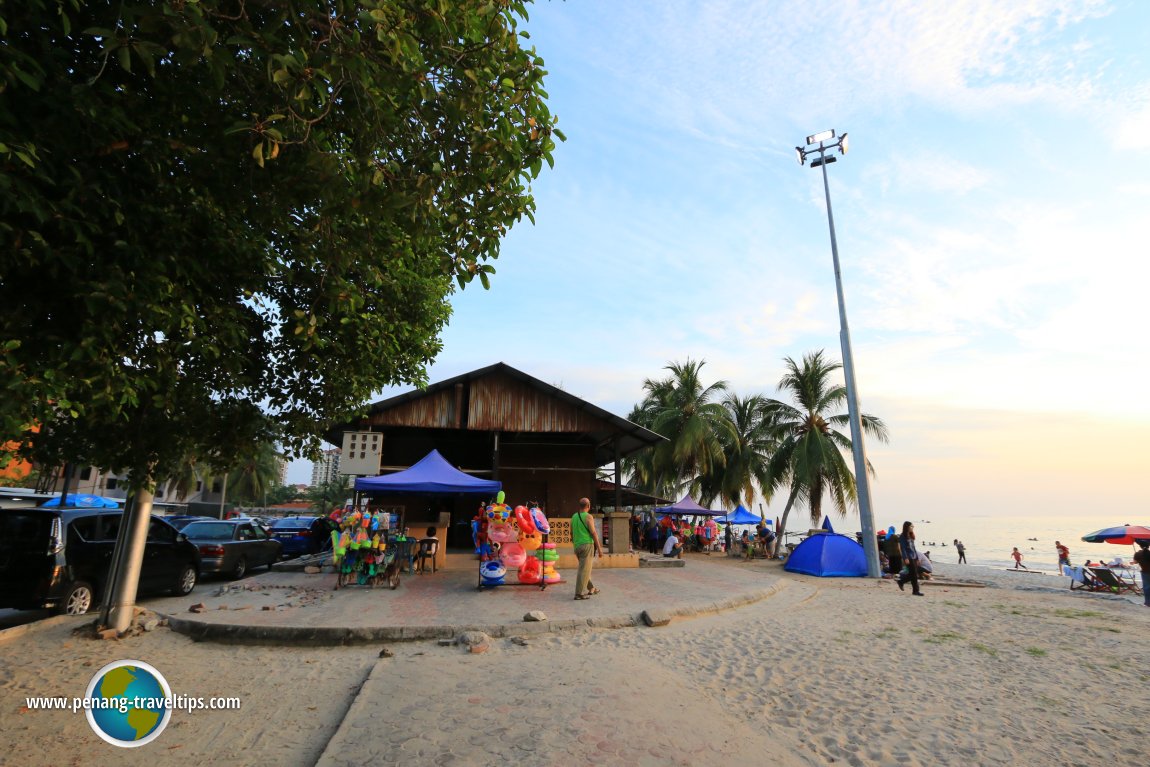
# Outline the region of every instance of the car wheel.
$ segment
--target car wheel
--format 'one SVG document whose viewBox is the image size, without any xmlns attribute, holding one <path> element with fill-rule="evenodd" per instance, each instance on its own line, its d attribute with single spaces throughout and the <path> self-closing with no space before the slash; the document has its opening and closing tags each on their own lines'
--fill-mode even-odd
<svg viewBox="0 0 1150 767">
<path fill-rule="evenodd" d="M 233 568 L 231 572 L 232 579 L 239 579 L 243 577 L 247 570 L 247 563 L 245 557 L 240 557 Z"/>
<path fill-rule="evenodd" d="M 92 586 L 86 582 L 78 581 L 69 586 L 58 608 L 59 613 L 67 615 L 82 615 L 87 613 L 92 607 L 94 600 L 94 592 Z"/>
<path fill-rule="evenodd" d="M 197 573 L 195 567 L 191 565 L 187 565 L 182 568 L 176 584 L 172 589 L 172 593 L 177 596 L 186 596 L 192 592 L 197 582 Z"/>
</svg>

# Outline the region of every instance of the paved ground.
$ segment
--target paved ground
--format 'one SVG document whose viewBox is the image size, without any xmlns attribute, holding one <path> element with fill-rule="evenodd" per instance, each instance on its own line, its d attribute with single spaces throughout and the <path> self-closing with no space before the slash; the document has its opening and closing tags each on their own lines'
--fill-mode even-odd
<svg viewBox="0 0 1150 767">
<path fill-rule="evenodd" d="M 586 600 L 574 601 L 573 570 L 561 571 L 566 581 L 540 590 L 539 586 L 514 585 L 477 589 L 477 572 L 451 571 L 403 576 L 398 590 L 354 586 L 336 590 L 334 574 L 266 573 L 236 582 L 208 581 L 199 585 L 190 597 L 149 599 L 144 606 L 170 617 L 173 629 L 201 639 L 237 642 L 304 644 L 329 644 L 452 637 L 464 630 L 480 629 L 493 636 L 573 630 L 577 628 L 640 625 L 644 611 L 655 617 L 671 617 L 731 608 L 767 597 L 772 591 L 778 562 L 749 563 L 699 555 L 680 568 L 603 569 L 594 572 L 593 582 L 602 592 Z M 523 616 L 536 609 L 547 616 L 545 623 L 526 623 Z M 200 603 L 206 608 L 202 613 L 189 610 Z"/>
</svg>

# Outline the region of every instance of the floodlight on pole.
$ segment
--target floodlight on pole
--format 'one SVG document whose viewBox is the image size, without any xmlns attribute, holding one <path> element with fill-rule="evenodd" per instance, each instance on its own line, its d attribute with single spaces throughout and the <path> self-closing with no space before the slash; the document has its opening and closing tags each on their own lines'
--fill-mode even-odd
<svg viewBox="0 0 1150 767">
<path fill-rule="evenodd" d="M 836 137 L 834 129 L 807 136 L 807 148 L 796 147 L 801 165 L 805 163 L 808 155 L 818 155 L 811 163 L 811 168 L 820 167 L 822 171 L 836 286 L 840 324 L 840 342 L 842 351 L 855 478 L 865 556 L 868 576 L 874 578 L 881 576 L 872 509 L 864 439 L 861 421 L 848 322 L 845 307 L 845 303 L 826 165 L 836 161 L 828 152 L 836 148 L 845 156 L 848 134 L 844 133 L 837 141 L 826 143 Z"/>
</svg>

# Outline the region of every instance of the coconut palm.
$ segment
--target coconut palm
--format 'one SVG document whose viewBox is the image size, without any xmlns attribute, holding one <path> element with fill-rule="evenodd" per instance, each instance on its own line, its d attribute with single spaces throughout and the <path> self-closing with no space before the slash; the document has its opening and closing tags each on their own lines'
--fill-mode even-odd
<svg viewBox="0 0 1150 767">
<path fill-rule="evenodd" d="M 726 408 L 716 398 L 727 392 L 727 383 L 723 380 L 705 386 L 700 375 L 705 361 L 696 362 L 689 359 L 684 363 L 672 363 L 664 367 L 672 374 L 663 380 L 646 380 L 643 386 L 647 394 L 643 402 L 631 413 L 636 422 L 666 437 L 667 441 L 655 446 L 648 456 L 636 456 L 629 464 L 633 480 L 648 492 L 660 494 L 676 494 L 686 488 L 695 494 L 701 489 L 704 477 L 717 473 L 726 463 L 721 440 L 733 438 L 733 429 Z"/>
<path fill-rule="evenodd" d="M 747 508 L 751 508 L 757 495 L 762 494 L 765 502 L 771 500 L 763 491 L 770 486 L 769 464 L 778 441 L 769 400 L 760 394 L 743 397 L 730 392 L 722 401 L 731 427 L 720 439 L 724 455 L 724 464 L 719 471 L 706 475 L 702 481 L 698 500 L 705 506 L 719 498 L 726 506 L 733 507 L 745 502 Z"/>
<path fill-rule="evenodd" d="M 788 500 L 777 532 L 778 540 L 782 542 L 789 513 L 795 505 L 807 505 L 813 525 L 818 523 L 822 515 L 823 498 L 827 497 L 841 517 L 856 500 L 855 479 L 846 457 L 852 453 L 851 438 L 838 429 L 849 428 L 849 416 L 844 413 L 827 415 L 846 403 L 846 387 L 829 382 L 831 376 L 842 365 L 825 359 L 823 350 L 804 355 L 801 365 L 789 357 L 785 358 L 787 372 L 779 383 L 779 390 L 790 395 L 795 405 L 773 400 L 768 405 L 771 419 L 779 434 L 780 440 L 769 467 L 768 493 L 786 487 L 788 491 Z M 881 420 L 871 415 L 860 414 L 864 433 L 884 443 L 888 438 L 887 428 Z M 867 462 L 867 471 L 873 475 L 873 467 Z"/>
<path fill-rule="evenodd" d="M 236 502 L 262 505 L 268 491 L 280 485 L 280 471 L 283 458 L 273 443 L 261 441 L 255 444 L 239 465 L 235 467 L 228 473 L 227 484 L 229 498 Z"/>
</svg>

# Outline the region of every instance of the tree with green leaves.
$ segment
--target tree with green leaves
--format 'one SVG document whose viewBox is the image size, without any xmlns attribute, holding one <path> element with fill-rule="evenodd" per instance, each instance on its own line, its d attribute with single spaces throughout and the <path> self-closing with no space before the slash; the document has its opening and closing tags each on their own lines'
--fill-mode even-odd
<svg viewBox="0 0 1150 767">
<path fill-rule="evenodd" d="M 329 514 L 335 507 L 343 505 L 347 498 L 351 497 L 353 490 L 350 480 L 350 476 L 345 474 L 336 474 L 329 480 L 310 487 L 305 491 L 304 496 L 313 506 L 318 514 Z"/>
<path fill-rule="evenodd" d="M 314 451 L 327 424 L 348 419 L 376 391 L 392 383 L 422 384 L 450 312 L 448 297 L 476 277 L 487 287 L 503 235 L 535 207 L 529 185 L 562 137 L 545 103 L 543 62 L 519 29 L 527 4 L 516 0 L 198 0 L 122 0 L 28 0 L 0 5 L 0 302 L 0 442 L 15 438 L 39 464 L 91 464 L 127 473 L 139 500 L 123 535 L 141 538 L 157 477 L 172 476 L 186 456 L 223 471 L 252 443 L 280 443 L 292 455 Z M 134 600 L 134 586 L 116 603 L 116 628 Z"/>
<path fill-rule="evenodd" d="M 726 466 L 722 440 L 734 440 L 734 430 L 722 401 L 716 399 L 727 392 L 726 381 L 704 384 L 701 373 L 706 361 L 695 362 L 689 359 L 684 363 L 673 362 L 663 368 L 672 374 L 661 380 L 648 379 L 644 382 L 645 398 L 631 413 L 631 420 L 666 437 L 667 441 L 634 457 L 626 465 L 634 483 L 647 492 L 660 495 L 675 495 L 685 490 L 697 494 L 703 489 L 706 478 L 716 475 Z"/>
<path fill-rule="evenodd" d="M 831 382 L 832 373 L 842 368 L 841 364 L 825 359 L 823 350 L 803 355 L 801 365 L 788 356 L 784 361 L 787 369 L 778 386 L 780 392 L 789 394 L 794 404 L 774 400 L 768 403 L 771 420 L 779 435 L 779 442 L 770 461 L 767 493 L 786 488 L 788 498 L 777 532 L 777 540 L 782 542 L 791 509 L 797 505 L 807 505 L 812 524 L 817 525 L 821 520 L 824 498 L 828 498 L 836 511 L 843 517 L 856 500 L 856 486 L 849 458 L 852 452 L 848 413 L 834 413 L 846 404 L 846 387 Z M 883 442 L 889 440 L 885 423 L 873 415 L 859 414 L 866 435 Z M 868 462 L 868 472 L 873 475 L 873 469 Z"/>
<path fill-rule="evenodd" d="M 238 504 L 263 506 L 271 490 L 279 485 L 280 471 L 283 458 L 272 443 L 260 443 L 253 446 L 249 452 L 228 474 L 228 500 Z"/>
<path fill-rule="evenodd" d="M 719 498 L 730 509 L 744 502 L 749 510 L 753 505 L 755 498 L 761 496 L 766 503 L 771 500 L 764 490 L 770 487 L 769 464 L 778 443 L 770 401 L 762 395 L 751 395 L 743 397 L 730 391 L 722 401 L 731 427 L 720 432 L 720 443 L 725 458 L 720 468 L 702 478 L 699 500 L 704 506 Z"/>
</svg>

